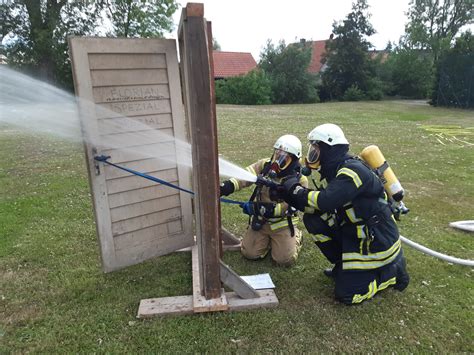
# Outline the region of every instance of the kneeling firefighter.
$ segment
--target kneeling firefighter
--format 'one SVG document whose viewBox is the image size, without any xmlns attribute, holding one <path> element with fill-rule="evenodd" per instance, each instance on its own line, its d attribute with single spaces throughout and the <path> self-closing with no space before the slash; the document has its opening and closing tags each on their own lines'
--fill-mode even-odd
<svg viewBox="0 0 474 355">
<path fill-rule="evenodd" d="M 335 279 L 335 298 L 346 304 L 355 304 L 371 298 L 378 292 L 390 286 L 401 291 L 407 287 L 409 280 L 398 231 L 382 182 L 373 170 L 359 158 L 348 154 L 349 144 L 341 128 L 333 124 L 322 124 L 311 131 L 308 136 L 310 145 L 306 160 L 306 167 L 319 171 L 321 178 L 326 180 L 327 184 L 325 188 L 311 190 L 303 186 L 295 179 L 290 179 L 277 189 L 278 195 L 297 209 L 305 212 L 303 219 L 306 229 L 312 234 L 317 246 L 329 261 L 334 264 L 333 270 L 325 270 L 325 274 Z"/>
<path fill-rule="evenodd" d="M 241 252 L 244 257 L 254 260 L 264 258 L 270 249 L 272 258 L 278 265 L 289 266 L 296 261 L 301 244 L 302 232 L 296 227 L 299 221 L 296 210 L 290 207 L 281 199 L 271 198 L 269 187 L 258 183 L 259 179 L 248 202 L 243 205 L 243 213 L 249 215 L 249 225 L 241 243 Z M 277 140 L 274 145 L 274 151 L 271 159 L 262 159 L 245 168 L 254 175 L 264 179 L 268 182 L 281 184 L 289 179 L 294 179 L 302 186 L 307 187 L 307 178 L 300 174 L 300 164 L 299 159 L 302 154 L 302 146 L 300 141 L 295 135 L 284 135 Z M 232 178 L 223 182 L 220 187 L 220 196 L 227 196 L 234 192 L 254 184 L 250 182 Z"/>
</svg>

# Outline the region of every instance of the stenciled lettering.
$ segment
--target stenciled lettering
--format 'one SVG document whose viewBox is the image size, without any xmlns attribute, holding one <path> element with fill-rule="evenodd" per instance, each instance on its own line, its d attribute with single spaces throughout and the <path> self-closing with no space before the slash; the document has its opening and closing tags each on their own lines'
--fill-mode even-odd
<svg viewBox="0 0 474 355">
<path fill-rule="evenodd" d="M 133 102 L 115 103 L 111 105 L 111 109 L 118 113 L 128 113 L 150 111 L 165 112 L 169 107 L 161 105 L 156 101 L 144 102 Z"/>
<path fill-rule="evenodd" d="M 169 99 L 163 95 L 161 95 L 156 87 L 133 87 L 129 88 L 125 87 L 121 87 L 119 88 L 113 88 L 106 92 L 105 97 L 106 102 L 128 101 L 147 100 L 164 100 Z"/>
</svg>

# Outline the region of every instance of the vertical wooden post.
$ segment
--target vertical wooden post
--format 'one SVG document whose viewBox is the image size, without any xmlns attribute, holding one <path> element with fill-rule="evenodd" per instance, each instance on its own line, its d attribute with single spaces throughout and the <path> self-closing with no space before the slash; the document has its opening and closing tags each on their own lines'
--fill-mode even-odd
<svg viewBox="0 0 474 355">
<path fill-rule="evenodd" d="M 213 48 L 212 21 L 207 21 L 207 27 L 208 49 L 209 56 L 210 76 L 211 108 L 212 112 L 213 122 L 215 122 L 216 130 L 216 138 L 217 136 L 216 109 L 215 83 L 214 76 Z M 221 218 L 221 211 L 219 207 L 218 211 L 219 231 L 220 235 L 219 239 L 222 241 L 222 233 Z M 220 257 L 223 258 L 223 243 L 221 242 L 219 245 L 219 249 Z M 216 149 L 216 156 L 218 156 L 218 152 Z M 217 143 L 216 148 L 217 150 Z"/>
<path fill-rule="evenodd" d="M 193 163 L 193 178 L 195 195 L 196 229 L 200 275 L 201 294 L 207 299 L 213 299 L 221 297 L 220 260 L 220 218 L 219 179 L 217 145 L 217 129 L 212 89 L 213 78 L 211 74 L 210 57 L 208 42 L 212 40 L 207 37 L 207 25 L 203 16 L 204 9 L 203 4 L 189 3 L 183 11 L 179 31 L 181 64 L 183 68 L 187 117 L 191 132 Z"/>
</svg>

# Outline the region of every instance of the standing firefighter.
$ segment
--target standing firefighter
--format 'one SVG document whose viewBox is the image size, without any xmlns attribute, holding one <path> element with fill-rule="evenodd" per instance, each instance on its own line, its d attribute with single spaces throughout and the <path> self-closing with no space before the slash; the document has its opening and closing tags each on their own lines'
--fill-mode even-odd
<svg viewBox="0 0 474 355">
<path fill-rule="evenodd" d="M 297 227 L 298 219 L 295 209 L 291 208 L 281 199 L 271 199 L 269 187 L 257 183 L 250 200 L 242 206 L 245 214 L 249 215 L 249 226 L 241 244 L 241 252 L 246 258 L 254 260 L 264 258 L 271 248 L 272 259 L 279 265 L 288 266 L 296 261 L 301 243 L 302 233 Z M 307 177 L 301 176 L 299 158 L 301 157 L 302 147 L 300 140 L 292 135 L 284 135 L 278 139 L 274 145 L 274 151 L 271 159 L 262 159 L 246 168 L 252 174 L 277 183 L 283 183 L 289 179 L 293 179 L 303 186 L 307 187 Z M 226 196 L 245 187 L 252 185 L 253 183 L 232 178 L 221 183 L 220 194 Z"/>
<path fill-rule="evenodd" d="M 326 179 L 327 187 L 316 190 L 311 190 L 303 186 L 295 179 L 287 180 L 278 191 L 278 196 L 282 197 L 294 207 L 305 212 L 303 219 L 306 228 L 313 235 L 317 245 L 325 256 L 334 266 L 332 270 L 325 270 L 325 274 L 335 279 L 335 298 L 346 304 L 355 304 L 371 298 L 379 291 L 391 286 L 400 291 L 407 287 L 409 280 L 397 226 L 387 201 L 387 197 L 382 183 L 373 170 L 358 158 L 348 154 L 349 144 L 340 128 L 333 124 L 322 124 L 311 131 L 308 136 L 310 145 L 305 164 L 311 169 L 319 170 L 322 179 Z"/>
</svg>

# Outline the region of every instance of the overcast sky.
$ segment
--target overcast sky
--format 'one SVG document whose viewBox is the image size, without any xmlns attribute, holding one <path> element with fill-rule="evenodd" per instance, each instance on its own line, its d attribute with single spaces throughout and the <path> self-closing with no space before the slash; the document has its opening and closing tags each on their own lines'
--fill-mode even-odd
<svg viewBox="0 0 474 355">
<path fill-rule="evenodd" d="M 334 20 L 338 21 L 344 19 L 351 10 L 352 0 L 233 0 L 194 0 L 204 3 L 204 15 L 208 21 L 212 22 L 214 38 L 218 41 L 223 51 L 250 52 L 258 62 L 260 53 L 267 40 L 271 38 L 275 44 L 282 38 L 288 43 L 298 41 L 302 38 L 309 40 L 327 40 L 332 31 L 332 24 Z M 405 13 L 408 9 L 409 0 L 368 0 L 369 11 L 372 15 L 370 20 L 377 33 L 369 38 L 376 49 L 384 49 L 388 41 L 397 42 L 399 38 L 404 32 L 404 27 L 407 21 Z M 181 10 L 177 10 L 174 18 L 175 25 L 179 23 Z M 180 5 L 185 6 L 187 2 L 179 0 Z M 176 39 L 176 33 L 171 34 Z"/>
</svg>

